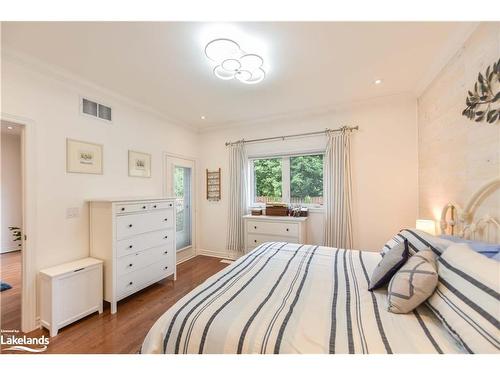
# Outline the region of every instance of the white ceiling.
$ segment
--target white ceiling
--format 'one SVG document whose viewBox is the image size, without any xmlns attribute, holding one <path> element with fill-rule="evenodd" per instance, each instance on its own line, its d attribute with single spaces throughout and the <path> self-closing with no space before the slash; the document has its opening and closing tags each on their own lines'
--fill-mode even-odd
<svg viewBox="0 0 500 375">
<path fill-rule="evenodd" d="M 200 129 L 290 114 L 329 109 L 338 104 L 398 93 L 418 93 L 463 41 L 476 24 L 459 22 L 413 23 L 363 22 L 337 22 L 323 23 L 287 22 L 222 24 L 169 22 L 71 22 L 24 23 L 2 22 L 2 42 L 10 48 L 62 68 L 87 80 L 152 108 L 168 117 Z M 256 85 L 245 85 L 235 81 L 223 81 L 214 77 L 204 53 L 204 44 L 217 37 L 234 38 L 246 51 L 262 54 L 266 61 L 267 78 L 261 83 Z M 374 85 L 373 81 L 378 78 L 383 80 L 382 85 Z"/>
</svg>

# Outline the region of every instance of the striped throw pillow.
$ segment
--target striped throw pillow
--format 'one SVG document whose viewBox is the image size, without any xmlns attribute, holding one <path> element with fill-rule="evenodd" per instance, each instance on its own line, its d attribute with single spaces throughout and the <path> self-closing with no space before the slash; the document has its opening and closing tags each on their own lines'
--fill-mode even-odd
<svg viewBox="0 0 500 375">
<path fill-rule="evenodd" d="M 415 229 L 403 229 L 385 244 L 380 253 L 383 256 L 398 243 L 402 243 L 405 239 L 408 240 L 410 255 L 413 255 L 419 251 L 425 250 L 430 248 L 438 257 L 450 246 L 454 243 L 448 240 L 431 235 L 423 231 Z"/>
<path fill-rule="evenodd" d="M 456 244 L 449 247 L 438 260 L 438 273 L 439 279 L 438 286 L 434 294 L 427 300 L 427 304 L 449 331 L 469 353 L 500 353 L 500 327 L 499 323 L 500 307 L 500 263 L 479 254 L 465 244 Z"/>
</svg>

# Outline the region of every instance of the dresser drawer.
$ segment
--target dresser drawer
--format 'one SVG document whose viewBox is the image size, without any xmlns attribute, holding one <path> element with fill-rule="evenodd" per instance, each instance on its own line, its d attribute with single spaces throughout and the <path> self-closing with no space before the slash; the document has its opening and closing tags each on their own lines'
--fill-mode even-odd
<svg viewBox="0 0 500 375">
<path fill-rule="evenodd" d="M 163 230 L 141 234 L 136 236 L 124 239 L 116 242 L 116 254 L 117 258 L 142 251 L 150 248 L 162 245 L 169 247 L 170 245 L 173 249 L 174 241 L 173 229 L 167 229 Z"/>
<path fill-rule="evenodd" d="M 135 203 L 133 204 L 124 204 L 116 205 L 115 209 L 115 213 L 119 214 L 122 213 L 126 213 L 141 212 L 146 211 L 150 208 L 150 204 L 148 203 Z"/>
<path fill-rule="evenodd" d="M 173 248 L 169 246 L 161 246 L 139 252 L 122 257 L 117 260 L 117 269 L 116 269 L 118 277 L 134 271 L 138 270 L 155 263 L 162 263 L 168 262 L 168 265 L 172 264 L 173 256 Z"/>
<path fill-rule="evenodd" d="M 283 223 L 279 222 L 253 221 L 249 220 L 247 223 L 247 229 L 248 233 L 261 234 L 268 234 L 278 236 L 284 236 L 297 237 L 299 234 L 299 225 L 296 223 Z"/>
<path fill-rule="evenodd" d="M 150 209 L 153 210 L 169 209 L 173 209 L 174 205 L 174 203 L 172 202 L 158 202 L 150 204 Z"/>
<path fill-rule="evenodd" d="M 173 209 L 168 209 L 155 212 L 144 213 L 131 215 L 118 216 L 116 219 L 116 236 L 118 240 L 144 233 L 164 229 L 171 228 L 174 223 Z"/>
<path fill-rule="evenodd" d="M 118 299 L 120 299 L 141 289 L 156 280 L 171 275 L 174 271 L 174 267 L 170 264 L 168 259 L 163 262 L 153 264 L 141 269 L 119 277 L 117 279 L 116 291 Z"/>
</svg>

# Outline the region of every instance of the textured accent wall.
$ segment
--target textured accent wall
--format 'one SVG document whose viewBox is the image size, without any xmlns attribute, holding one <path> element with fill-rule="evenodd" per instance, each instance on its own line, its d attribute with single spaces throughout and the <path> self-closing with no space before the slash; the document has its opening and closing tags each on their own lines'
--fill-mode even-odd
<svg viewBox="0 0 500 375">
<path fill-rule="evenodd" d="M 475 123 L 460 115 L 464 108 L 467 91 L 472 88 L 479 72 L 484 72 L 485 68 L 500 58 L 500 23 L 481 23 L 418 100 L 419 202 L 419 218 L 439 218 L 441 208 L 450 200 L 462 205 L 484 183 L 500 175 L 499 155 L 500 151 L 500 124 Z M 500 208 L 498 196 L 488 202 L 490 212 L 497 212 Z"/>
</svg>

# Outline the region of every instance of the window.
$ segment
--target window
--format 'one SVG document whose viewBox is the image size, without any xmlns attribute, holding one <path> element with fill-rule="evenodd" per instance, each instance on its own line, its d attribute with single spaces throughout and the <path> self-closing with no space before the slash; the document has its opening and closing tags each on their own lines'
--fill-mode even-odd
<svg viewBox="0 0 500 375">
<path fill-rule="evenodd" d="M 312 155 L 300 155 L 276 157 L 252 159 L 250 162 L 251 176 L 251 192 L 253 199 L 253 204 L 258 205 L 278 201 L 293 204 L 320 206 L 323 204 L 323 154 L 314 154 Z"/>
</svg>

